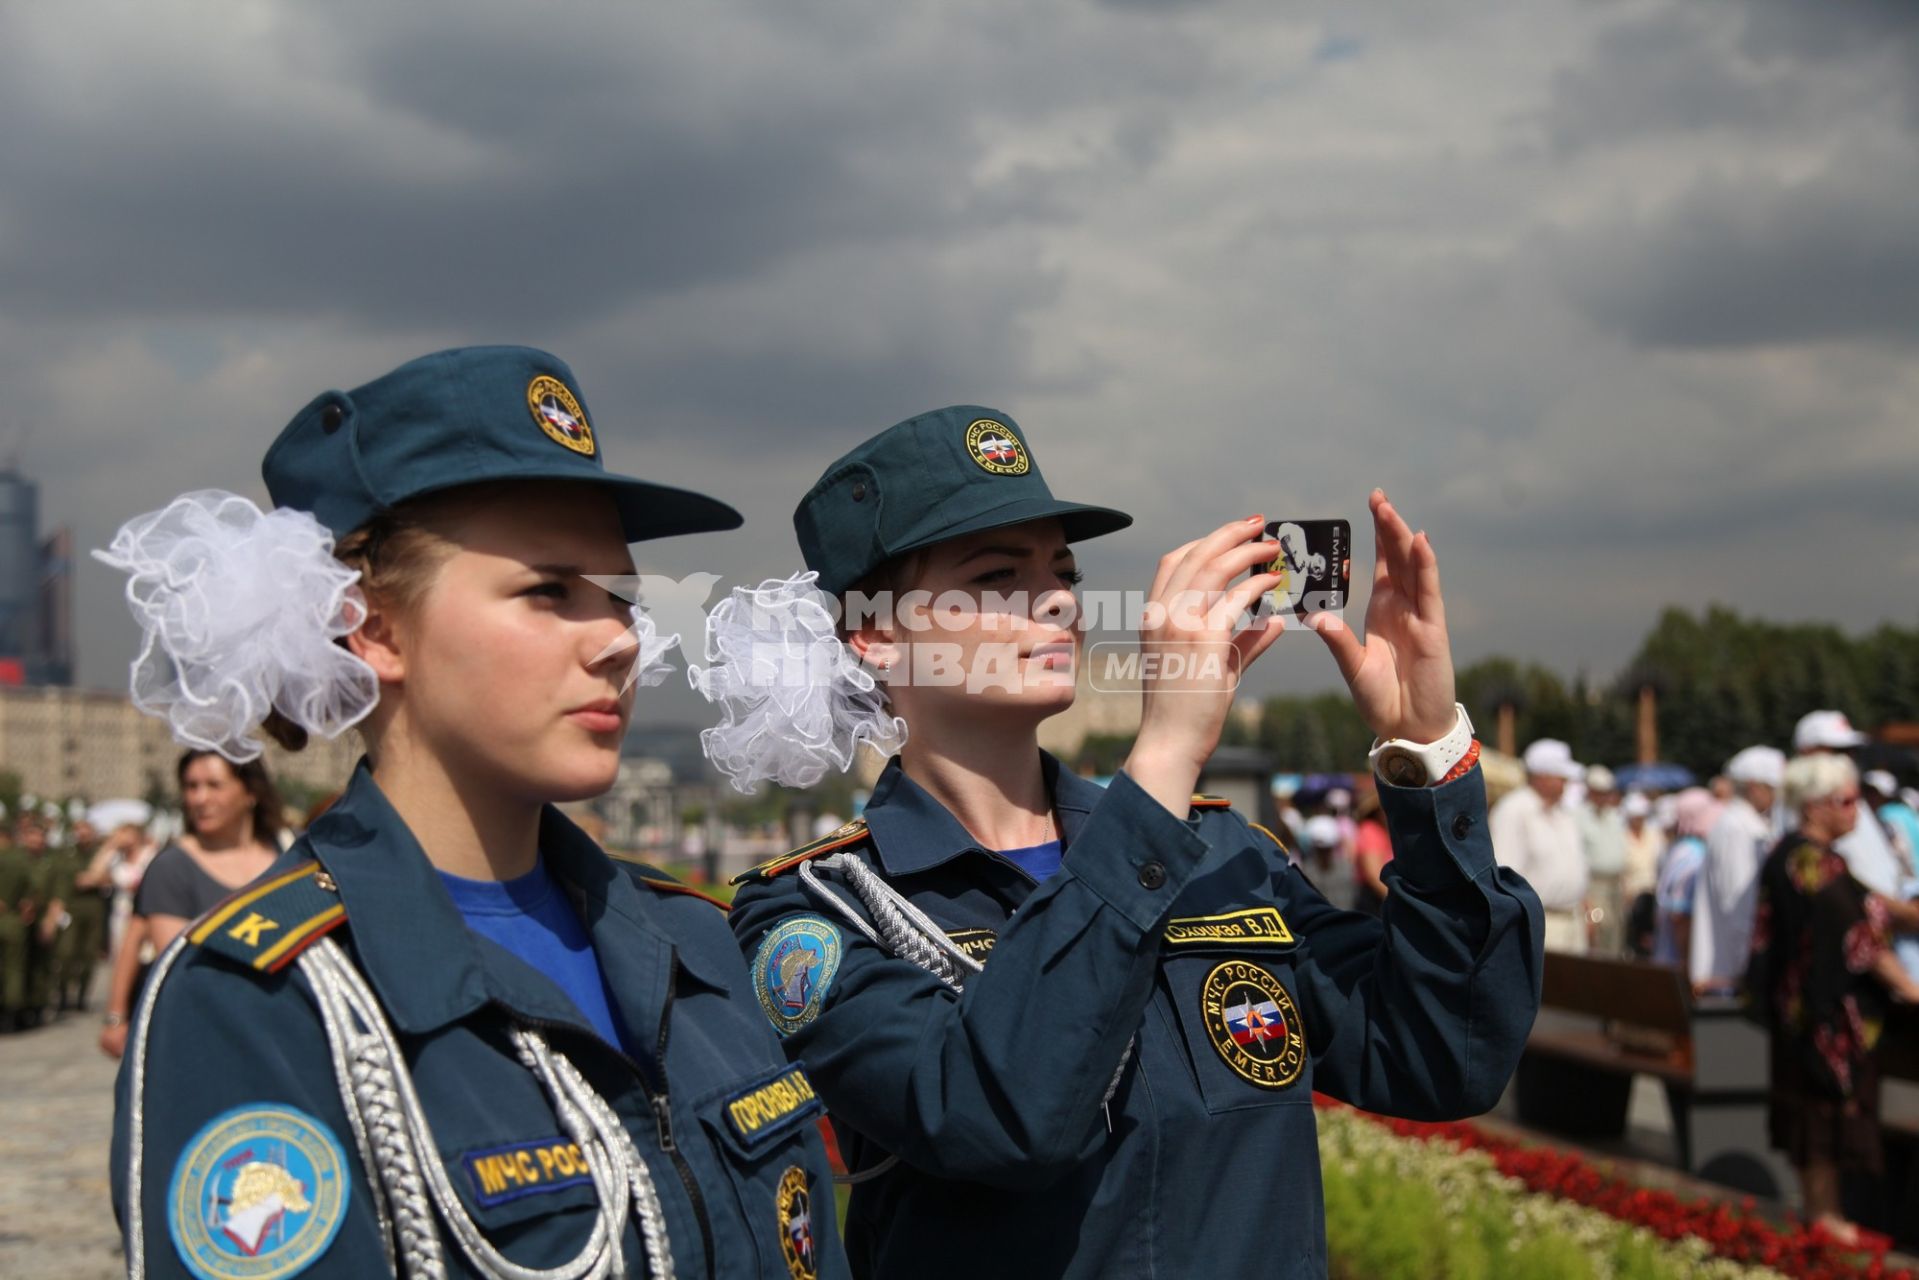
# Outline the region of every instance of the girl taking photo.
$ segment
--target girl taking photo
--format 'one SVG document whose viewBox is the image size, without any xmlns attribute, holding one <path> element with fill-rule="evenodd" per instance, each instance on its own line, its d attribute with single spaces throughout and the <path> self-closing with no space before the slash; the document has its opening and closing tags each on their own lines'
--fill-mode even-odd
<svg viewBox="0 0 1919 1280">
<path fill-rule="evenodd" d="M 1543 917 L 1528 886 L 1492 861 L 1476 744 L 1456 702 L 1435 554 L 1378 490 L 1370 498 L 1378 553 L 1364 640 L 1317 620 L 1361 713 L 1382 739 L 1380 797 L 1393 848 L 1380 918 L 1333 909 L 1267 833 L 1193 788 L 1225 722 L 1238 672 L 1277 639 L 1278 622 L 1238 623 L 1279 576 L 1255 572 L 1278 555 L 1257 515 L 1220 525 L 1162 558 L 1142 616 L 1143 719 L 1132 754 L 1107 788 L 1076 777 L 1036 745 L 1040 722 L 1071 704 L 1083 639 L 1074 623 L 1075 543 L 1130 523 L 1122 513 L 1054 499 L 1017 424 L 992 409 L 960 405 L 904 421 L 831 464 L 794 515 L 808 574 L 736 593 L 711 615 L 701 687 L 727 711 L 705 740 L 710 755 L 745 786 L 764 776 L 804 786 L 868 741 L 893 754 L 858 823 L 747 875 L 730 916 L 762 1007 L 828 1107 L 854 1182 L 845 1233 L 854 1274 L 875 1277 L 1324 1276 L 1326 1265 L 1312 1099 L 1315 1090 L 1388 1114 L 1434 1119 L 1488 1110 L 1513 1071 L 1538 1004 Z"/>
<path fill-rule="evenodd" d="M 131 1273 L 222 1280 L 319 1274 L 538 1278 L 831 1276 L 843 1274 L 815 1098 L 803 1072 L 782 1060 L 719 910 L 653 871 L 615 862 L 552 806 L 602 793 L 615 779 L 635 685 L 659 679 L 662 643 L 641 614 L 582 575 L 631 575 L 630 541 L 737 526 L 738 513 L 711 498 L 609 473 L 571 371 L 545 352 L 500 346 L 427 355 L 351 392 L 326 392 L 298 413 L 264 458 L 270 514 L 231 494 L 193 493 L 122 528 L 107 559 L 131 574 L 128 597 L 148 636 L 133 673 L 136 701 L 170 718 L 179 738 L 239 761 L 258 755 L 260 723 L 290 745 L 357 725 L 368 750 L 343 795 L 259 881 L 199 919 L 159 958 L 133 1023 L 118 1085 L 112 1182 Z"/>
</svg>

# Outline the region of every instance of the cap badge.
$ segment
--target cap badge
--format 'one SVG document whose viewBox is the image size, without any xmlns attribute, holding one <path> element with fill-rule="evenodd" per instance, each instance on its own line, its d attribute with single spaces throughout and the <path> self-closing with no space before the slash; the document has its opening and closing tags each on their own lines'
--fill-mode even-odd
<svg viewBox="0 0 1919 1280">
<path fill-rule="evenodd" d="M 1030 471 L 1030 461 L 1025 449 L 1009 429 L 1001 423 L 990 419 L 980 419 L 970 424 L 967 430 L 966 443 L 969 454 L 984 470 L 997 475 L 1022 475 Z"/>
<path fill-rule="evenodd" d="M 589 457 L 595 454 L 596 448 L 592 431 L 581 405 L 567 386 L 558 379 L 548 375 L 540 375 L 530 382 L 527 389 L 527 401 L 535 421 L 547 436 L 570 450 Z"/>
</svg>

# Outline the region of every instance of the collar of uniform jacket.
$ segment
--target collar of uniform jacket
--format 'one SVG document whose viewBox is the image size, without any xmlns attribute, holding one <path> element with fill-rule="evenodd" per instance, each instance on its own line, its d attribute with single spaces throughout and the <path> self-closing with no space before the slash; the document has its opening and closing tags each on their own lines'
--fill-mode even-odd
<svg viewBox="0 0 1919 1280">
<path fill-rule="evenodd" d="M 422 1034 L 463 1018 L 492 1001 L 529 1017 L 565 1023 L 592 1034 L 591 1026 L 552 981 L 496 943 L 471 932 L 412 832 L 381 791 L 363 757 L 342 797 L 307 830 L 305 841 L 335 881 L 348 917 L 352 946 L 395 1026 L 407 1034 Z M 549 870 L 578 908 L 603 969 L 621 971 L 628 977 L 611 990 L 628 1033 L 645 1039 L 664 1014 L 671 977 L 676 967 L 711 988 L 726 990 L 725 973 L 695 949 L 679 948 L 659 923 L 654 902 L 587 836 L 553 807 L 543 808 L 538 841 Z"/>
<path fill-rule="evenodd" d="M 967 852 L 988 852 L 940 802 L 904 773 L 898 756 L 891 759 L 876 784 L 863 814 L 880 863 L 891 876 L 922 872 Z M 1080 827 L 1105 793 L 1103 788 L 1062 767 L 1057 759 L 1044 751 L 1040 752 L 1044 778 L 1058 817 L 1064 849 L 1070 850 Z"/>
</svg>

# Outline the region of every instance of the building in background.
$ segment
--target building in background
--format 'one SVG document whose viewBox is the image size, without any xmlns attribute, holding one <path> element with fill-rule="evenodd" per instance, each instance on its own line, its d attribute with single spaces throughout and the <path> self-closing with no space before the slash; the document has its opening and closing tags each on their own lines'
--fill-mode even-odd
<svg viewBox="0 0 1919 1280">
<path fill-rule="evenodd" d="M 43 540 L 39 533 L 38 486 L 10 466 L 0 469 L 0 686 L 69 686 L 73 680 L 74 654 L 71 615 L 72 550 L 70 532 L 61 527 Z"/>
<path fill-rule="evenodd" d="M 76 797 L 92 802 L 121 798 L 161 798 L 168 806 L 175 805 L 175 767 L 182 749 L 171 739 L 166 723 L 137 711 L 124 692 L 53 686 L 0 686 L 0 769 L 17 777 L 20 792 L 56 802 Z M 266 759 L 271 776 L 295 790 L 324 794 L 343 788 L 362 749 L 357 735 L 350 731 L 331 743 L 316 736 L 300 753 L 288 753 L 269 741 Z"/>
</svg>

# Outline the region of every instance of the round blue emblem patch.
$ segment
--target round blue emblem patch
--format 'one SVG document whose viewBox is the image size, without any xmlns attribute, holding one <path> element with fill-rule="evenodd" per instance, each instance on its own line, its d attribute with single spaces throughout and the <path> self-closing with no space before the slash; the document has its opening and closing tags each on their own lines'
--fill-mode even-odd
<svg viewBox="0 0 1919 1280">
<path fill-rule="evenodd" d="M 815 1019 L 841 960 L 842 943 L 837 928 L 818 916 L 802 916 L 780 924 L 766 935 L 757 952 L 753 967 L 754 985 L 762 1008 L 780 1035 L 787 1035 Z"/>
<path fill-rule="evenodd" d="M 201 1280 L 279 1280 L 302 1273 L 326 1252 L 343 1222 L 350 1194 L 350 1176 L 343 1148 L 322 1122 L 284 1104 L 255 1104 L 231 1110 L 209 1122 L 184 1148 L 172 1175 L 168 1195 L 168 1231 L 183 1262 Z"/>
</svg>

